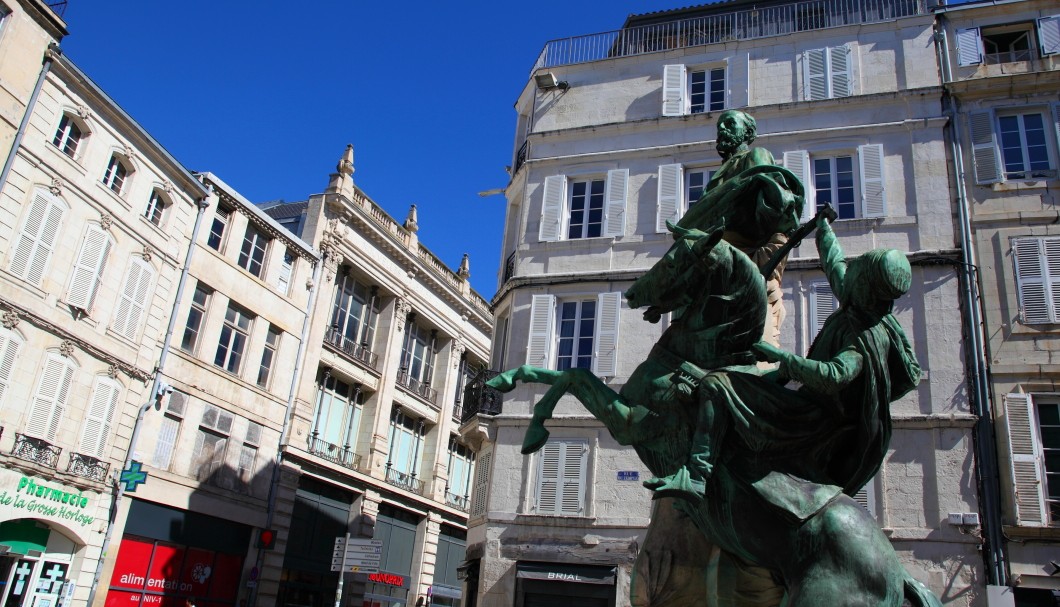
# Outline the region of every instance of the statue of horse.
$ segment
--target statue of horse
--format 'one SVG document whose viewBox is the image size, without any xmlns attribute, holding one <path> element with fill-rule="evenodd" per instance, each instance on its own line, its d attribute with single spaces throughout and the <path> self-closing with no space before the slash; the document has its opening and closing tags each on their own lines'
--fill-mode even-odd
<svg viewBox="0 0 1060 607">
<path fill-rule="evenodd" d="M 792 451 L 827 437 L 836 429 L 823 409 L 799 393 L 779 386 L 755 367 L 754 345 L 761 338 L 767 306 L 764 280 L 758 267 L 744 254 L 721 239 L 720 229 L 710 234 L 671 226 L 676 242 L 659 261 L 624 293 L 630 308 L 646 308 L 644 319 L 656 323 L 664 313 L 675 312 L 674 321 L 618 393 L 585 369 L 548 370 L 525 365 L 500 374 L 487 384 L 507 393 L 520 381 L 552 385 L 536 404 L 523 444 L 523 454 L 541 449 L 550 436 L 544 426 L 563 394 L 571 394 L 604 424 L 619 443 L 632 446 L 653 475 L 667 478 L 688 464 L 697 448 L 697 428 L 713 420 L 711 394 L 731 388 L 724 375 L 728 370 L 774 391 L 787 390 L 792 408 L 775 414 L 811 417 L 811 433 L 773 449 L 768 440 L 754 445 L 739 430 L 741 416 L 726 413 L 727 423 L 736 427 L 724 438 L 723 447 L 706 482 L 702 500 L 675 500 L 676 505 L 712 543 L 751 566 L 768 569 L 784 588 L 787 607 L 863 605 L 897 607 L 907 598 L 913 606 L 942 606 L 938 599 L 905 572 L 890 544 L 869 514 L 847 495 L 858 488 L 838 486 L 817 474 L 813 465 L 800 465 Z"/>
</svg>

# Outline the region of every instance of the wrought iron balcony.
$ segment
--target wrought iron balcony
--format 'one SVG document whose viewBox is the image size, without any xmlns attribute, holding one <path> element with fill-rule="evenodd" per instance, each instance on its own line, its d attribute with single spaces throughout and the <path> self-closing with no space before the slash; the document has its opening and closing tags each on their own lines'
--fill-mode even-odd
<svg viewBox="0 0 1060 607">
<path fill-rule="evenodd" d="M 386 469 L 386 474 L 385 479 L 387 483 L 417 494 L 422 494 L 424 486 L 424 481 L 418 479 L 412 474 L 401 472 L 395 469 L 388 463 Z"/>
<path fill-rule="evenodd" d="M 309 437 L 308 451 L 313 454 L 324 459 L 350 469 L 357 470 L 360 462 L 360 457 L 351 450 L 349 445 L 341 447 L 318 438 Z"/>
<path fill-rule="evenodd" d="M 529 140 L 525 140 L 521 146 L 516 156 L 514 167 L 512 169 L 513 176 L 525 162 L 528 156 Z"/>
<path fill-rule="evenodd" d="M 358 344 L 347 338 L 338 330 L 333 328 L 329 330 L 325 337 L 325 342 L 353 361 L 358 362 L 368 367 L 373 370 L 377 370 L 378 355 L 373 353 L 368 347 L 366 343 Z"/>
<path fill-rule="evenodd" d="M 16 434 L 16 439 L 11 454 L 17 458 L 36 463 L 51 468 L 56 468 L 62 448 L 52 444 L 42 439 L 28 436 L 24 434 Z"/>
<path fill-rule="evenodd" d="M 465 423 L 477 414 L 491 415 L 499 415 L 502 411 L 502 396 L 500 392 L 485 385 L 485 382 L 499 374 L 496 370 L 483 369 L 475 377 L 470 380 L 465 388 L 463 402 L 461 423 Z"/>
<path fill-rule="evenodd" d="M 439 409 L 437 402 L 437 391 L 431 388 L 429 383 L 420 380 L 413 377 L 405 370 L 399 370 L 397 381 L 398 385 L 406 389 L 427 402 L 435 409 Z"/>
<path fill-rule="evenodd" d="M 514 251 L 506 258 L 504 273 L 502 283 L 505 283 L 509 280 L 514 277 L 515 265 L 515 258 L 516 252 Z"/>
<path fill-rule="evenodd" d="M 71 451 L 67 472 L 77 476 L 99 482 L 105 482 L 110 464 L 92 456 Z"/>
<path fill-rule="evenodd" d="M 446 504 L 451 507 L 456 508 L 465 512 L 469 512 L 469 497 L 460 495 L 447 491 L 446 494 Z"/>
<path fill-rule="evenodd" d="M 533 69 L 590 62 L 600 60 L 740 40 L 748 40 L 837 27 L 878 22 L 927 13 L 924 0 L 811 0 L 766 7 L 753 7 L 749 9 L 689 18 L 607 32 L 553 40 L 546 43 Z"/>
</svg>

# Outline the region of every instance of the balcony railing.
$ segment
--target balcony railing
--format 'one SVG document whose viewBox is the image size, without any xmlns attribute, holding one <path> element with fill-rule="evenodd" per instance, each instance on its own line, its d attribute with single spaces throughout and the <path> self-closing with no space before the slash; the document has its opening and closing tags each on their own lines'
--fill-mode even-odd
<svg viewBox="0 0 1060 607">
<path fill-rule="evenodd" d="M 462 405 L 463 409 L 461 422 L 465 423 L 477 414 L 496 415 L 502 413 L 502 396 L 500 392 L 485 385 L 486 381 L 499 374 L 495 371 L 484 369 L 469 381 L 465 388 Z"/>
<path fill-rule="evenodd" d="M 502 284 L 514 277 L 515 265 L 515 260 L 516 252 L 514 251 L 506 258 L 504 273 L 503 277 Z"/>
<path fill-rule="evenodd" d="M 85 454 L 71 452 L 67 470 L 67 472 L 80 477 L 99 482 L 105 482 L 110 464 L 99 459 Z"/>
<path fill-rule="evenodd" d="M 350 469 L 357 470 L 360 463 L 360 456 L 356 454 L 347 446 L 341 447 L 318 438 L 310 437 L 308 447 L 309 452 L 324 459 Z"/>
<path fill-rule="evenodd" d="M 516 155 L 515 164 L 511 171 L 513 175 L 517 172 L 527 159 L 529 148 L 529 140 L 524 141 Z"/>
<path fill-rule="evenodd" d="M 59 456 L 63 449 L 44 440 L 22 434 L 16 434 L 16 439 L 11 454 L 17 458 L 36 463 L 51 468 L 56 468 Z"/>
<path fill-rule="evenodd" d="M 387 483 L 417 494 L 422 494 L 424 486 L 424 481 L 418 479 L 412 474 L 402 472 L 395 469 L 388 463 L 386 469 L 386 474 L 385 479 Z"/>
<path fill-rule="evenodd" d="M 1013 51 L 1007 51 L 998 53 L 984 54 L 984 63 L 988 65 L 993 65 L 1005 63 L 1011 63 L 1029 61 L 1037 58 L 1037 53 L 1031 50 L 1017 50 Z"/>
<path fill-rule="evenodd" d="M 343 354 L 355 361 L 361 363 L 374 370 L 377 370 L 378 356 L 371 351 L 365 343 L 358 344 L 347 338 L 338 330 L 332 329 L 325 335 L 325 340 L 329 345 L 333 346 Z"/>
<path fill-rule="evenodd" d="M 468 512 L 469 508 L 469 500 L 468 496 L 463 496 L 447 491 L 446 494 L 446 504 L 451 507 L 456 508 L 465 512 Z"/>
<path fill-rule="evenodd" d="M 685 19 L 600 33 L 553 40 L 546 43 L 533 69 L 560 66 L 738 40 L 747 40 L 850 25 L 872 23 L 925 14 L 924 0 L 811 0 L 770 7 L 764 7 Z"/>
<path fill-rule="evenodd" d="M 436 409 L 438 409 L 437 400 L 437 391 L 431 388 L 429 384 L 413 377 L 406 370 L 399 370 L 396 383 L 426 401 Z"/>
</svg>

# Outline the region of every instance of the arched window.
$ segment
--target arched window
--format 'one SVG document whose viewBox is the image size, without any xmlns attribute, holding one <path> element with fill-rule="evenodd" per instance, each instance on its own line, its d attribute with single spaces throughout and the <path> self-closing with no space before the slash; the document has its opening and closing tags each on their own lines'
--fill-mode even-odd
<svg viewBox="0 0 1060 607">
<path fill-rule="evenodd" d="M 52 351 L 47 355 L 32 402 L 29 417 L 24 431 L 27 435 L 53 442 L 58 434 L 60 424 L 68 402 L 70 390 L 76 368 L 70 359 Z"/>
<path fill-rule="evenodd" d="M 77 153 L 78 148 L 84 136 L 84 130 L 77 120 L 69 114 L 64 114 L 60 121 L 52 142 L 58 149 L 71 158 L 75 158 Z"/>
<path fill-rule="evenodd" d="M 87 314 L 91 310 L 94 299 L 99 289 L 108 256 L 113 244 L 111 237 L 99 224 L 89 224 L 75 261 L 66 300 L 69 305 L 84 310 Z"/>
<path fill-rule="evenodd" d="M 108 188 L 116 194 L 121 195 L 130 171 L 127 161 L 123 160 L 120 155 L 115 153 L 111 156 L 106 170 L 102 179 L 102 183 Z"/>
<path fill-rule="evenodd" d="M 39 284 L 44 274 L 56 241 L 67 206 L 63 201 L 45 189 L 39 187 L 34 193 L 23 222 L 20 232 L 15 238 L 8 269 L 13 274 L 34 285 Z"/>
<path fill-rule="evenodd" d="M 145 314 L 154 272 L 152 267 L 148 262 L 138 258 L 130 260 L 111 328 L 116 332 L 131 340 L 135 339 Z"/>
<path fill-rule="evenodd" d="M 158 189 L 153 189 L 143 215 L 146 218 L 153 224 L 157 226 L 161 226 L 165 210 L 169 206 L 168 202 Z"/>
</svg>

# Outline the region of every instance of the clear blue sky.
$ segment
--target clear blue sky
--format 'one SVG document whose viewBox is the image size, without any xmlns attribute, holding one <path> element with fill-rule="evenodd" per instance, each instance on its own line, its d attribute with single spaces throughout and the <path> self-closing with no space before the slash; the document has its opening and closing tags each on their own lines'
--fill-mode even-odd
<svg viewBox="0 0 1060 607">
<path fill-rule="evenodd" d="M 252 201 L 301 200 L 324 189 L 347 142 L 355 145 L 355 182 L 394 217 L 403 221 L 411 204 L 418 204 L 421 241 L 454 269 L 465 252 L 471 254 L 472 286 L 488 299 L 496 292 L 505 197 L 480 198 L 476 193 L 507 185 L 505 166 L 511 164 L 515 120 L 514 103 L 543 44 L 551 39 L 618 29 L 627 15 L 696 4 L 661 0 L 547 0 L 518 4 L 477 0 L 450 2 L 355 0 L 311 0 L 296 2 L 213 0 L 70 0 L 65 16 L 71 34 L 61 43 L 65 53 L 191 171 L 212 171 Z"/>
</svg>

